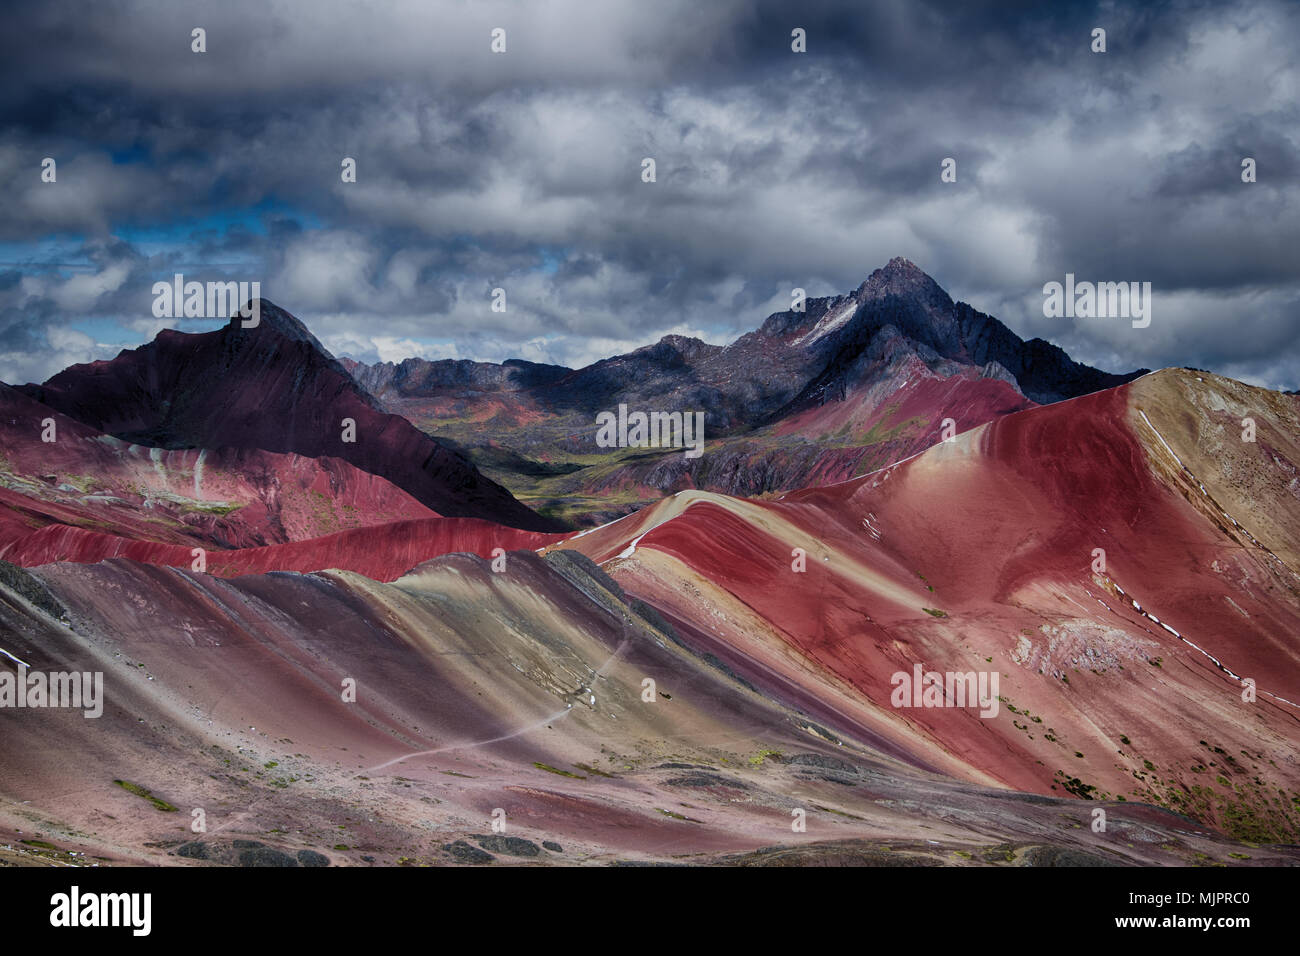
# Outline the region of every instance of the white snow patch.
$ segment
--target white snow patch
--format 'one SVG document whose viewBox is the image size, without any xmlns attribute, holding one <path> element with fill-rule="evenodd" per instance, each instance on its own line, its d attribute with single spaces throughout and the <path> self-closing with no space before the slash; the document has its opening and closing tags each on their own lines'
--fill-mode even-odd
<svg viewBox="0 0 1300 956">
<path fill-rule="evenodd" d="M 14 655 L 3 648 L 0 648 L 0 653 L 2 653 L 16 663 L 28 668 L 30 665 L 18 658 Z"/>
<path fill-rule="evenodd" d="M 641 539 L 645 536 L 645 532 L 632 540 L 628 547 L 617 556 L 621 559 L 630 557 L 635 553 L 637 545 Z"/>
<path fill-rule="evenodd" d="M 573 536 L 570 540 L 575 540 L 582 537 L 610 526 L 618 521 L 622 520 L 622 518 L 618 518 L 594 528 L 584 530 Z"/>
<path fill-rule="evenodd" d="M 1180 467 L 1184 467 L 1183 464 L 1172 448 L 1149 420 L 1144 411 L 1139 411 L 1142 418 L 1161 442 L 1169 453 L 1179 465 Z"/>
<path fill-rule="evenodd" d="M 806 341 L 814 341 L 836 330 L 848 322 L 858 307 L 858 303 L 851 300 L 840 312 L 833 314 L 829 313 L 820 320 L 815 327 L 791 343 L 798 346 Z"/>
<path fill-rule="evenodd" d="M 201 485 L 204 463 L 207 452 L 206 448 L 200 450 L 199 454 L 196 460 L 194 472 L 194 480 L 195 498 L 202 501 Z"/>
</svg>

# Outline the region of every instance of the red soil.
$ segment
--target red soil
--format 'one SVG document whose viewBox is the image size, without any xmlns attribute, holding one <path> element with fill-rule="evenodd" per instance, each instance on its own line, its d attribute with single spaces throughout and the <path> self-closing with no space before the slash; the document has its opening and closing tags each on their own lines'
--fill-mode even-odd
<svg viewBox="0 0 1300 956">
<path fill-rule="evenodd" d="M 521 531 L 477 519 L 440 517 L 396 522 L 377 528 L 355 529 L 304 541 L 262 547 L 206 552 L 206 572 L 223 578 L 272 571 L 312 572 L 327 569 L 351 570 L 382 582 L 394 580 L 415 566 L 434 557 L 451 553 L 472 553 L 488 559 L 497 547 L 505 550 L 534 549 L 564 538 L 560 535 Z M 61 525 L 47 526 L 0 548 L 0 558 L 29 568 L 54 562 L 95 563 L 114 557 L 123 557 L 144 563 L 190 569 L 194 560 L 190 546 L 137 540 Z"/>
<path fill-rule="evenodd" d="M 637 556 L 657 551 L 678 561 L 702 582 L 719 586 L 773 629 L 811 672 L 845 682 L 886 713 L 901 744 L 936 761 L 959 761 L 975 779 L 992 778 L 1021 789 L 1051 792 L 1065 775 L 1081 777 L 1112 793 L 1129 793 L 1144 772 L 1138 748 L 1187 767 L 1199 762 L 1207 710 L 1215 713 L 1216 746 L 1252 747 L 1261 719 L 1275 732 L 1294 735 L 1300 700 L 1300 587 L 1276 559 L 1194 505 L 1184 484 L 1171 483 L 1153 468 L 1162 442 L 1138 416 L 1132 385 L 1004 417 L 882 472 L 826 488 L 798 491 L 761 505 L 714 495 L 668 501 L 566 544 L 603 561 L 618 557 L 639 536 L 634 553 L 607 566 L 629 590 L 681 620 L 697 612 L 678 580 L 663 580 Z M 979 719 L 970 708 L 893 709 L 889 702 L 892 674 L 920 662 L 926 670 L 998 670 L 1007 704 L 996 719 Z M 777 661 L 731 614 L 712 615 L 710 638 L 729 642 L 742 659 Z M 1206 655 L 1237 675 L 1259 680 L 1259 705 L 1243 707 L 1240 684 Z M 1137 610 L 1122 592 L 1196 646 L 1190 645 Z M 806 549 L 807 571 L 793 573 L 791 550 Z M 1106 574 L 1093 575 L 1095 548 L 1106 550 Z M 1024 713 L 1044 714 L 1044 725 L 1033 725 Z M 1233 515 L 1248 528 L 1250 514 Z"/>
</svg>

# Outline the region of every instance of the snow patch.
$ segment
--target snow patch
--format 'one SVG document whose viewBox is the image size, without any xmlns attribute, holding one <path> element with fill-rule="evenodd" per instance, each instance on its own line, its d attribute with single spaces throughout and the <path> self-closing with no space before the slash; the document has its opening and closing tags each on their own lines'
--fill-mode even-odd
<svg viewBox="0 0 1300 956">
<path fill-rule="evenodd" d="M 1197 651 L 1211 662 L 1220 670 L 1238 682 L 1243 682 L 1243 678 L 1212 654 L 1170 626 L 1161 621 L 1154 615 L 1143 609 L 1139 603 L 1130 596 L 1124 593 L 1122 588 L 1115 584 L 1116 589 L 1131 605 L 1137 612 L 1173 635 L 1185 644 Z M 1300 705 L 1260 688 L 1260 692 L 1280 702 L 1295 707 Z"/>
<path fill-rule="evenodd" d="M 201 485 L 204 462 L 207 453 L 207 449 L 201 449 L 196 460 L 194 471 L 194 495 L 196 499 L 202 500 Z"/>
<path fill-rule="evenodd" d="M 3 648 L 0 648 L 0 652 L 18 664 L 28 668 L 30 665 L 15 656 Z"/>
<path fill-rule="evenodd" d="M 631 557 L 635 553 L 637 545 L 647 532 L 633 539 L 627 548 L 618 555 L 618 558 L 622 559 Z"/>
<path fill-rule="evenodd" d="M 1161 442 L 1169 453 L 1179 465 L 1181 469 L 1184 465 L 1171 447 L 1147 417 L 1144 411 L 1139 410 L 1139 413 L 1147 425 Z"/>
<path fill-rule="evenodd" d="M 800 345 L 807 341 L 816 341 L 846 324 L 855 312 L 858 306 L 857 302 L 851 300 L 840 312 L 833 314 L 829 313 L 820 320 L 814 328 L 805 333 L 791 344 Z"/>
<path fill-rule="evenodd" d="M 618 518 L 599 526 L 584 530 L 573 536 L 570 540 L 574 540 L 603 529 L 619 521 L 623 520 L 622 518 Z"/>
</svg>

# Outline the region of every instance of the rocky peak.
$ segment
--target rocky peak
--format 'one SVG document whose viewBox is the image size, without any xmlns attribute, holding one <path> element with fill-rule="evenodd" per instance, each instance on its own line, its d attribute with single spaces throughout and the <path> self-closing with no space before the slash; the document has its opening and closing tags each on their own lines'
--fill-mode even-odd
<svg viewBox="0 0 1300 956">
<path fill-rule="evenodd" d="M 896 256 L 883 267 L 874 271 L 856 290 L 856 296 L 861 302 L 893 296 L 913 300 L 931 309 L 947 312 L 953 308 L 954 302 L 941 287 L 926 273 L 909 260 Z"/>
<path fill-rule="evenodd" d="M 307 343 L 328 358 L 333 359 L 332 355 L 299 319 L 276 305 L 268 299 L 262 298 L 257 300 L 259 311 L 259 325 L 252 328 L 246 328 L 243 324 L 246 320 L 239 310 L 231 317 L 226 329 L 233 331 L 238 336 L 270 330 L 283 337 L 292 341 Z M 243 311 L 247 311 L 251 303 L 246 303 Z"/>
</svg>

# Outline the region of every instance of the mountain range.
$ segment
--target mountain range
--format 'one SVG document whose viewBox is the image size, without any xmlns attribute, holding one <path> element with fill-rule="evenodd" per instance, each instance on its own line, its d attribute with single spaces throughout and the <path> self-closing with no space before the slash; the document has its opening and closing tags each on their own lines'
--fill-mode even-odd
<svg viewBox="0 0 1300 956">
<path fill-rule="evenodd" d="M 263 299 L 259 327 L 167 333 L 110 361 L 70 367 L 43 384 L 0 389 L 0 665 L 105 674 L 104 716 L 0 708 L 0 859 L 206 864 L 381 863 L 838 863 L 975 865 L 1297 863 L 1300 828 L 1300 400 L 1195 369 L 1102 373 L 951 298 L 915 265 L 896 258 L 850 293 L 777 314 L 726 347 L 678 336 L 577 370 L 536 364 L 408 361 L 370 366 L 333 358 L 298 319 Z M 595 416 L 618 408 L 705 413 L 705 454 L 694 460 L 677 448 L 599 448 Z M 980 674 L 997 683 L 984 708 L 898 699 L 899 674 Z"/>
<path fill-rule="evenodd" d="M 936 440 L 946 417 L 961 431 L 1003 414 L 1119 385 L 1147 371 L 1113 375 L 1073 362 L 1062 350 L 1038 338 L 1026 343 L 995 319 L 951 298 L 912 262 L 896 257 L 847 295 L 805 300 L 803 310 L 773 314 L 756 330 L 723 347 L 679 336 L 576 370 L 512 360 L 503 364 L 413 359 L 370 366 L 345 362 L 355 378 L 384 408 L 447 440 L 488 474 L 544 513 L 590 525 L 621 515 L 670 493 L 691 487 L 750 496 L 843 480 L 916 453 Z M 607 452 L 595 447 L 594 417 L 623 403 L 631 409 L 703 411 L 710 454 L 698 459 L 636 448 Z"/>
</svg>

